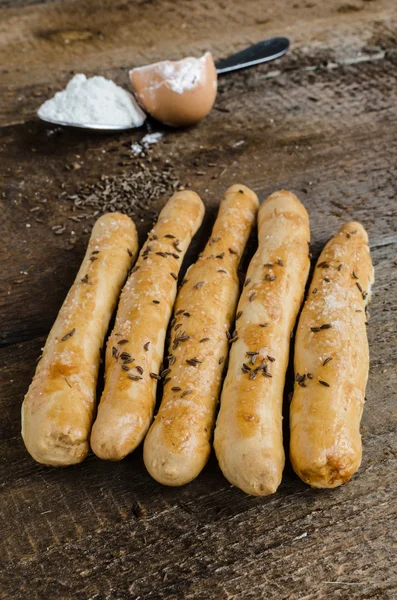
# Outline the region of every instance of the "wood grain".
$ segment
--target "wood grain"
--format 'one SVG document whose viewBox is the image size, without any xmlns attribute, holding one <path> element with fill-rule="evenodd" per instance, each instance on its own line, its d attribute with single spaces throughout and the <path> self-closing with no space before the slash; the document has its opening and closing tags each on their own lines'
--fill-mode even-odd
<svg viewBox="0 0 397 600">
<path fill-rule="evenodd" d="M 7 0 L 0 3 L 0 32 L 2 59 L 0 67 L 0 290 L 0 372 L 2 511 L 0 533 L 4 550 L 1 597 L 9 599 L 145 600 L 218 599 L 392 600 L 397 594 L 396 420 L 397 358 L 396 297 L 397 193 L 397 7 L 394 0 L 313 2 L 225 1 L 178 2 L 103 0 L 39 2 Z M 287 464 L 282 486 L 272 498 L 251 498 L 227 484 L 213 458 L 196 481 L 180 489 L 164 488 L 153 481 L 145 471 L 140 449 L 119 464 L 102 463 L 91 455 L 82 465 L 58 471 L 38 466 L 28 457 L 20 437 L 20 406 L 34 371 L 36 359 L 80 263 L 92 221 L 75 223 L 67 219 L 75 214 L 61 192 L 74 193 L 80 185 L 140 167 L 124 145 L 143 136 L 143 130 L 116 136 L 95 136 L 45 128 L 33 116 L 38 105 L 67 82 L 73 72 L 99 73 L 127 86 L 127 69 L 145 62 L 210 50 L 219 58 L 265 37 L 284 34 L 290 36 L 293 50 L 281 61 L 220 79 L 215 110 L 195 129 L 167 133 L 143 161 L 162 169 L 168 159 L 182 184 L 194 188 L 207 204 L 207 216 L 184 264 L 194 261 L 205 242 L 222 193 L 235 180 L 251 186 L 262 199 L 277 188 L 286 187 L 298 195 L 310 213 L 314 257 L 345 220 L 359 219 L 368 230 L 376 277 L 368 331 L 372 361 L 362 425 L 363 465 L 351 484 L 334 491 L 313 491 L 299 481 Z M 136 221 L 141 241 L 151 226 L 151 215 L 137 208 Z M 50 227 L 66 223 L 65 234 L 56 237 Z M 158 213 L 166 198 L 149 207 Z M 244 264 L 254 252 L 254 238 Z"/>
</svg>

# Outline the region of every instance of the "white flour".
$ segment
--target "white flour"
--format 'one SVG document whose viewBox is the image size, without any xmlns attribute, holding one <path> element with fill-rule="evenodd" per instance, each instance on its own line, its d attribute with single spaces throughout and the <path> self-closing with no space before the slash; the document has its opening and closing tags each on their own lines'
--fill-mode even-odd
<svg viewBox="0 0 397 600">
<path fill-rule="evenodd" d="M 112 81 L 100 76 L 88 78 L 83 74 L 77 74 L 70 80 L 65 90 L 56 93 L 54 97 L 46 101 L 37 111 L 40 118 L 77 124 L 86 124 L 138 127 L 142 125 L 145 120 L 145 115 L 136 102 L 133 96 Z"/>
<path fill-rule="evenodd" d="M 134 155 L 138 156 L 145 150 L 147 150 L 150 145 L 155 144 L 162 138 L 163 134 L 160 132 L 154 132 L 156 133 L 147 134 L 138 142 L 132 144 L 131 149 Z"/>
<path fill-rule="evenodd" d="M 165 61 L 133 69 L 136 70 L 149 70 L 157 74 L 161 77 L 161 81 L 154 85 L 154 90 L 164 84 L 173 91 L 181 95 L 184 91 L 193 89 L 199 82 L 205 69 L 207 52 L 200 58 L 188 57 L 178 62 Z"/>
</svg>

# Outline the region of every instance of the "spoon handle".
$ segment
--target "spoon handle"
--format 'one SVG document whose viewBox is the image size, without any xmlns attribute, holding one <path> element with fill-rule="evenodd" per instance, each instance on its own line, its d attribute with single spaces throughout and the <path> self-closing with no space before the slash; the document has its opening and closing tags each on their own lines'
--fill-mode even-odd
<svg viewBox="0 0 397 600">
<path fill-rule="evenodd" d="M 218 75 L 247 68 L 255 65 L 273 60 L 282 56 L 289 50 L 289 42 L 288 38 L 282 37 L 278 37 L 259 42 L 229 57 L 216 62 L 216 69 Z"/>
</svg>

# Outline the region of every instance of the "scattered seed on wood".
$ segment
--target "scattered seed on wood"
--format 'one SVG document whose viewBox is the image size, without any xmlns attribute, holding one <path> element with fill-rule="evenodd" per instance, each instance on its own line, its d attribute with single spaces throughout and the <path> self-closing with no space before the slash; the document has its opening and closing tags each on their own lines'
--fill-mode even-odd
<svg viewBox="0 0 397 600">
<path fill-rule="evenodd" d="M 175 273 L 171 272 L 170 271 L 170 275 L 176 280 L 178 279 L 177 275 Z"/>
<path fill-rule="evenodd" d="M 142 367 L 138 365 L 138 366 L 135 367 L 138 372 L 142 375 L 144 371 Z"/>
<path fill-rule="evenodd" d="M 176 392 L 181 391 L 181 388 L 177 386 L 173 386 L 171 389 L 171 391 L 175 391 Z"/>
<path fill-rule="evenodd" d="M 251 279 L 249 278 L 244 282 L 244 286 L 242 287 L 246 287 L 251 281 Z"/>
<path fill-rule="evenodd" d="M 185 396 L 190 394 L 191 392 L 192 394 L 192 390 L 191 389 L 187 389 L 189 390 L 185 390 L 181 395 L 181 398 L 185 397 Z"/>
<path fill-rule="evenodd" d="M 237 312 L 235 319 L 237 320 L 242 316 L 243 312 L 243 310 L 242 312 L 241 310 Z"/>
<path fill-rule="evenodd" d="M 202 338 L 199 343 L 202 343 L 210 340 L 210 338 L 208 337 L 204 337 L 206 338 Z"/>
<path fill-rule="evenodd" d="M 331 360 L 332 362 L 332 357 L 329 357 L 325 359 L 323 363 L 323 366 L 326 366 Z"/>
<path fill-rule="evenodd" d="M 119 341 L 118 340 L 117 344 L 122 345 L 127 344 L 125 343 L 129 343 L 129 340 L 127 339 L 123 339 Z"/>
<path fill-rule="evenodd" d="M 74 335 L 76 330 L 74 327 L 71 331 L 62 337 L 61 341 L 65 341 Z"/>
<path fill-rule="evenodd" d="M 193 286 L 195 287 L 193 288 L 197 289 L 201 288 L 204 284 L 205 282 L 203 281 L 201 281 L 199 282 Z"/>
<path fill-rule="evenodd" d="M 330 387 L 330 385 L 326 382 L 322 380 L 319 380 L 319 383 L 324 386 L 326 387 Z"/>
</svg>

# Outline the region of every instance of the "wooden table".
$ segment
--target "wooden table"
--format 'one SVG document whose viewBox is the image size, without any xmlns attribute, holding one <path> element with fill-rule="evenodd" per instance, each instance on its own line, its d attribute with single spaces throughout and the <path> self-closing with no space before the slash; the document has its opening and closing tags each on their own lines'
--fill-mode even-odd
<svg viewBox="0 0 397 600">
<path fill-rule="evenodd" d="M 397 387 L 396 279 L 397 217 L 397 5 L 395 0 L 228 1 L 87 0 L 79 1 L 2 0 L 0 35 L 1 54 L 0 135 L 1 201 L 0 230 L 2 267 L 0 275 L 1 330 L 0 369 L 2 497 L 3 598 L 28 600 L 217 599 L 391 599 L 397 597 L 396 391 Z M 20 406 L 35 369 L 35 361 L 82 258 L 91 222 L 73 223 L 73 206 L 60 193 L 73 194 L 83 183 L 95 183 L 102 176 L 141 168 L 126 146 L 143 135 L 142 131 L 114 136 L 85 135 L 43 127 L 34 115 L 39 104 L 66 84 L 73 73 L 103 74 L 127 86 L 127 70 L 134 65 L 211 50 L 217 59 L 273 34 L 291 38 L 292 51 L 282 60 L 221 79 L 216 107 L 202 125 L 186 131 L 169 131 L 142 161 L 161 168 L 170 163 L 181 182 L 200 192 L 208 208 L 206 226 L 190 252 L 191 260 L 204 242 L 222 192 L 233 182 L 247 183 L 263 198 L 274 189 L 286 187 L 298 194 L 310 212 L 314 255 L 345 220 L 358 219 L 367 227 L 377 276 L 368 329 L 371 354 L 371 368 L 362 428 L 364 455 L 360 472 L 348 486 L 332 491 L 312 491 L 295 476 L 288 464 L 280 490 L 270 498 L 247 497 L 224 480 L 213 457 L 199 479 L 180 489 L 161 487 L 144 471 L 141 449 L 119 464 L 108 464 L 90 455 L 82 465 L 66 469 L 50 469 L 35 464 L 25 450 L 20 435 Z M 141 210 L 137 224 L 141 240 L 150 228 L 151 216 Z M 51 227 L 66 223 L 64 235 L 55 235 Z M 158 211 L 164 199 L 151 207 Z"/>
</svg>

